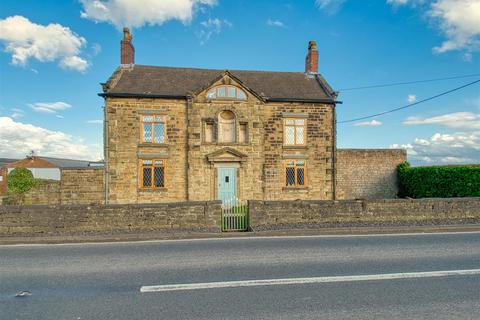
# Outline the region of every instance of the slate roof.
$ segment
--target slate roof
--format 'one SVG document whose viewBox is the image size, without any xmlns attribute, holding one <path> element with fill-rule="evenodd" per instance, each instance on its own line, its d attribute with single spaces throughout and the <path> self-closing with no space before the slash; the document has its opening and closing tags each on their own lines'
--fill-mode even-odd
<svg viewBox="0 0 480 320">
<path fill-rule="evenodd" d="M 17 160 L 11 159 L 0 159 L 0 168 L 4 165 L 15 167 L 19 167 L 28 166 L 39 168 L 73 168 L 80 169 L 85 168 L 100 167 L 100 168 L 104 166 L 104 162 L 98 161 L 91 161 L 79 160 L 56 158 L 39 156 L 35 156 L 33 159 L 28 157 L 24 159 Z M 2 160 L 8 160 L 8 162 L 5 161 L 2 166 Z"/>
<path fill-rule="evenodd" d="M 99 167 L 103 167 L 105 163 L 101 162 L 89 161 L 82 160 L 64 159 L 60 158 L 44 157 L 38 157 L 40 158 L 56 165 L 57 167 L 62 168 L 84 168 Z"/>
<path fill-rule="evenodd" d="M 20 159 L 1 158 L 0 159 L 0 168 L 6 165 L 14 162 Z"/>
<path fill-rule="evenodd" d="M 167 97 L 184 98 L 190 93 L 196 93 L 207 87 L 226 72 L 230 74 L 248 88 L 267 101 L 291 101 L 320 102 L 331 103 L 335 102 L 335 93 L 325 80 L 320 74 L 307 74 L 300 72 L 284 72 L 206 69 L 146 66 L 142 65 L 120 66 L 104 86 L 104 92 L 98 95 L 108 97 Z"/>
</svg>

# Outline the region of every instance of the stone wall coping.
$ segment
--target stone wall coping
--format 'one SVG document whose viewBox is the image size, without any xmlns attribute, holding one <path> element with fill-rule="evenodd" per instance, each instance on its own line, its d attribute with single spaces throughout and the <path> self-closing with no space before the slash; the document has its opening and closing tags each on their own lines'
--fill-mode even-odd
<svg viewBox="0 0 480 320">
<path fill-rule="evenodd" d="M 398 152 L 406 154 L 406 149 L 386 149 L 388 148 L 382 149 L 381 148 L 375 149 L 365 149 L 347 148 L 337 148 L 337 152 L 343 152 L 341 151 L 348 152 L 361 152 L 365 153 L 372 152 L 379 152 L 392 153 L 396 153 Z"/>
<path fill-rule="evenodd" d="M 61 171 L 72 170 L 105 170 L 105 166 L 93 166 L 91 167 L 76 167 L 60 168 Z"/>
<path fill-rule="evenodd" d="M 480 201 L 480 197 L 460 197 L 458 198 L 430 198 L 408 199 L 363 199 L 341 200 L 265 200 L 249 200 L 248 202 L 252 204 L 265 204 L 267 205 L 274 204 L 332 204 L 346 203 L 344 204 L 353 203 L 392 203 L 425 202 L 459 202 Z"/>
<path fill-rule="evenodd" d="M 188 206 L 205 205 L 220 205 L 222 202 L 219 200 L 213 200 L 209 201 L 189 201 L 175 202 L 153 203 L 129 204 L 109 204 L 105 205 L 101 204 L 75 204 L 53 205 L 4 205 L 0 206 L 0 213 L 4 209 L 9 210 L 16 209 L 20 210 L 25 209 L 79 209 L 93 207 L 102 207 L 106 209 L 113 208 L 151 208 L 174 207 Z"/>
</svg>

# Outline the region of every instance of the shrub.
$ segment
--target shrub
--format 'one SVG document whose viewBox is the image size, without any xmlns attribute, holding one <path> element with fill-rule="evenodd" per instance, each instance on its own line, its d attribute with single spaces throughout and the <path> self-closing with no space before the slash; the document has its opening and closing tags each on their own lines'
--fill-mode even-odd
<svg viewBox="0 0 480 320">
<path fill-rule="evenodd" d="M 471 197 L 480 196 L 480 166 L 476 165 L 448 166 L 413 167 L 412 168 L 408 162 L 398 165 L 397 171 L 399 186 L 399 197 L 421 198 L 430 197 L 442 197 L 446 198 L 451 197 Z"/>
<path fill-rule="evenodd" d="M 39 184 L 39 180 L 35 179 L 31 171 L 25 168 L 16 168 L 10 172 L 7 177 L 7 189 L 9 194 L 16 194 L 23 193 L 28 191 Z"/>
</svg>

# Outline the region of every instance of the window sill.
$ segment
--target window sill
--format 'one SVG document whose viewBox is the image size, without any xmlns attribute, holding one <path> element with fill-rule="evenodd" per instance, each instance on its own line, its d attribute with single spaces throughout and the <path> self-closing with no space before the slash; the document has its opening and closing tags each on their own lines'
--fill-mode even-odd
<svg viewBox="0 0 480 320">
<path fill-rule="evenodd" d="M 298 187 L 292 186 L 290 187 L 283 187 L 282 190 L 285 191 L 291 191 L 306 190 L 310 190 L 311 188 L 307 186 L 302 187 Z"/>
<path fill-rule="evenodd" d="M 283 149 L 293 149 L 291 150 L 297 149 L 301 150 L 304 149 L 308 149 L 308 146 L 306 145 L 283 145 Z"/>
<path fill-rule="evenodd" d="M 203 142 L 203 145 L 207 145 L 228 146 L 247 146 L 251 144 L 249 143 L 241 143 L 235 142 L 229 143 L 231 142 L 225 143 L 227 142 L 221 142 L 217 143 L 215 142 Z"/>
<path fill-rule="evenodd" d="M 167 147 L 170 145 L 166 143 L 140 143 L 139 142 L 138 147 L 156 147 L 158 148 L 163 147 Z"/>
<path fill-rule="evenodd" d="M 166 188 L 140 188 L 139 187 L 138 192 L 146 192 L 148 193 L 153 192 L 151 193 L 160 192 L 168 192 L 168 189 Z"/>
</svg>

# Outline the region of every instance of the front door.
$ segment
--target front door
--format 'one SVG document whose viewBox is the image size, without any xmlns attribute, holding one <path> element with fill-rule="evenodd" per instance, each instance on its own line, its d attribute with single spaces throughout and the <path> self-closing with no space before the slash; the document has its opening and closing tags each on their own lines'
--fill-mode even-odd
<svg viewBox="0 0 480 320">
<path fill-rule="evenodd" d="M 237 168 L 231 167 L 217 167 L 217 175 L 218 199 L 224 203 L 233 201 L 236 197 L 237 193 Z"/>
</svg>

